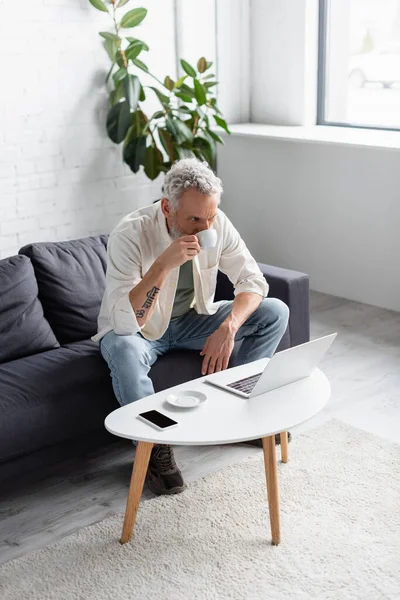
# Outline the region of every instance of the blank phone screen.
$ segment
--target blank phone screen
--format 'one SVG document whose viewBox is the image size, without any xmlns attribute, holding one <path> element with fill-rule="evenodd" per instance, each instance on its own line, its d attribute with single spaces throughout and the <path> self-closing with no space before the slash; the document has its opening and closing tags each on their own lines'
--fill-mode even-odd
<svg viewBox="0 0 400 600">
<path fill-rule="evenodd" d="M 145 412 L 139 414 L 143 418 L 144 418 L 159 427 L 164 429 L 178 423 L 167 416 L 155 410 Z"/>
</svg>

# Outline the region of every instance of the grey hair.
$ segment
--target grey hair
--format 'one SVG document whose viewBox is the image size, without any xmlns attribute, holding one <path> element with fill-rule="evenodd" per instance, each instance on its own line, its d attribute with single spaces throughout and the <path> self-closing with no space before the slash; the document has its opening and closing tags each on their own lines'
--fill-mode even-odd
<svg viewBox="0 0 400 600">
<path fill-rule="evenodd" d="M 189 158 L 176 161 L 165 176 L 163 192 L 164 197 L 168 199 L 174 211 L 178 208 L 180 199 L 184 192 L 190 189 L 196 189 L 201 193 L 206 195 L 217 194 L 221 195 L 223 191 L 222 182 L 214 173 L 210 168 L 207 163 L 194 158 Z"/>
</svg>

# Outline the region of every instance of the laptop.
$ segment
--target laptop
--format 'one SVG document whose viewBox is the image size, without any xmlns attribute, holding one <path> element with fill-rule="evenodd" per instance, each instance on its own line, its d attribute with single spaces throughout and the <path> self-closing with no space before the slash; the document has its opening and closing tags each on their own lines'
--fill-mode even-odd
<svg viewBox="0 0 400 600">
<path fill-rule="evenodd" d="M 277 353 L 269 360 L 263 372 L 230 382 L 229 369 L 209 376 L 205 378 L 206 382 L 238 395 L 248 398 L 254 397 L 272 390 L 308 377 L 316 367 L 331 345 L 338 333 L 334 333 L 290 348 Z"/>
</svg>

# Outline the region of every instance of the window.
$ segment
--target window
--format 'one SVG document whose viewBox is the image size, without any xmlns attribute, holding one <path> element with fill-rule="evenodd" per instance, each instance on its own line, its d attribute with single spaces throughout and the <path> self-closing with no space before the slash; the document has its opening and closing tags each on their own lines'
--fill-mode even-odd
<svg viewBox="0 0 400 600">
<path fill-rule="evenodd" d="M 387 129 L 400 129 L 400 0 L 320 0 L 320 38 L 319 73 L 318 125 L 341 125 Z"/>
</svg>

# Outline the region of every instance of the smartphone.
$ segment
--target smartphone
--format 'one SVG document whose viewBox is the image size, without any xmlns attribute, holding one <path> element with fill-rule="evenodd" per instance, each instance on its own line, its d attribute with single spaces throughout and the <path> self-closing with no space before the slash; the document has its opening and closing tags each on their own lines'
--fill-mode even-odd
<svg viewBox="0 0 400 600">
<path fill-rule="evenodd" d="M 178 423 L 166 415 L 156 410 L 151 410 L 146 412 L 140 413 L 138 416 L 139 419 L 151 425 L 160 431 L 165 431 L 163 430 L 169 429 L 178 425 Z"/>
</svg>

